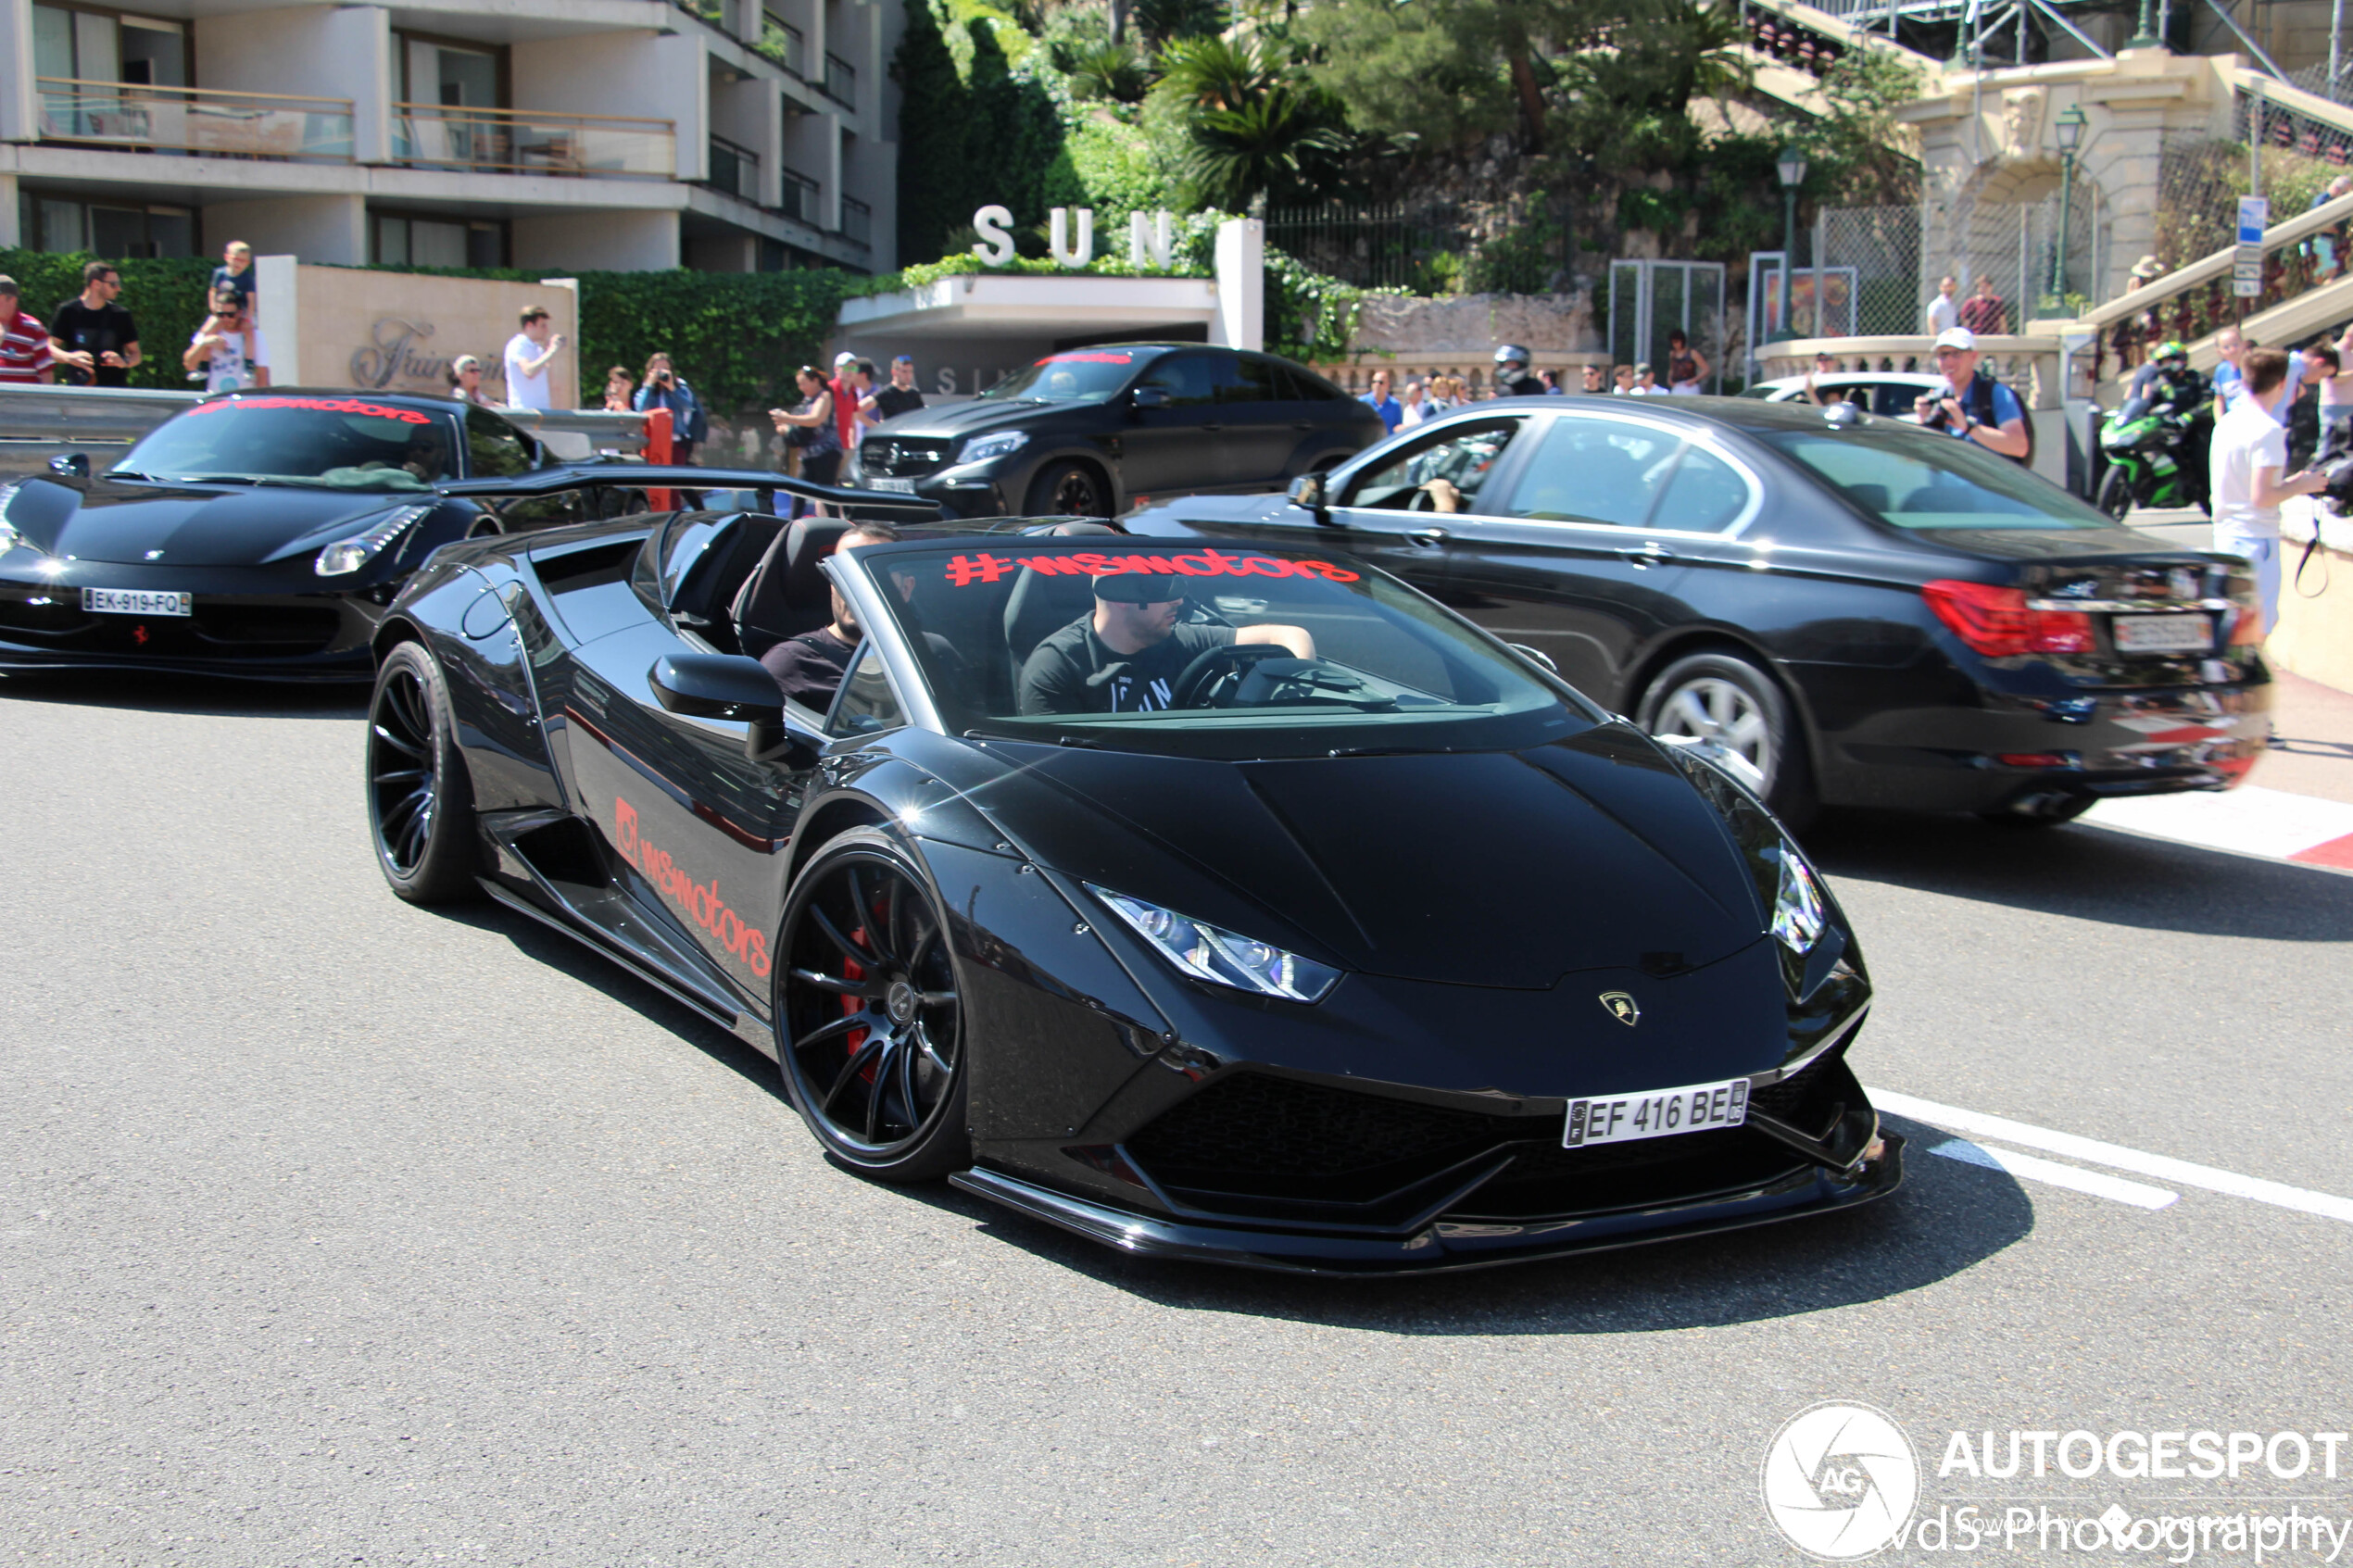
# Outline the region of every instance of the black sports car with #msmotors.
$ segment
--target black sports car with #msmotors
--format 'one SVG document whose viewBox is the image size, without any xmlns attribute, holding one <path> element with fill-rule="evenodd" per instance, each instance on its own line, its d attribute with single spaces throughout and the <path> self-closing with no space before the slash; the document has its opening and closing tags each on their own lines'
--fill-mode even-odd
<svg viewBox="0 0 2353 1568">
<path fill-rule="evenodd" d="M 438 545 L 523 521 L 448 493 L 452 484 L 516 478 L 540 467 L 540 444 L 492 410 L 429 395 L 292 388 L 248 390 L 205 399 L 150 432 L 111 468 L 92 476 L 86 456 L 57 459 L 51 475 L 0 483 L 0 669 L 139 668 L 283 680 L 367 681 L 373 672 L 370 641 L 385 607 L 409 574 Z"/>
<path fill-rule="evenodd" d="M 778 1060 L 790 1099 L 830 1156 L 882 1180 L 940 1178 L 1115 1248 L 1341 1274 L 1457 1269 L 1705 1233 L 1863 1203 L 1895 1187 L 1901 1159 L 1846 1061 L 1871 993 L 1854 932 L 1803 854 L 1710 747 L 1654 741 L 1403 583 L 1338 554 L 1151 547 L 1084 523 L 1050 535 L 939 523 L 830 556 L 841 521 L 688 511 L 465 543 L 440 551 L 389 610 L 367 744 L 367 800 L 379 864 L 396 894 L 418 902 L 484 896 L 578 938 Z M 757 655 L 831 621 L 837 590 L 863 633 L 825 712 L 786 702 Z"/>
</svg>

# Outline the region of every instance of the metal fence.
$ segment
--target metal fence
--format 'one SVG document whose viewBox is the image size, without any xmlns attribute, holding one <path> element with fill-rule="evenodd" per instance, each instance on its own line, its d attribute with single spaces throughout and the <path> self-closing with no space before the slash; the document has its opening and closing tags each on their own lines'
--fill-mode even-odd
<svg viewBox="0 0 2353 1568">
<path fill-rule="evenodd" d="M 2237 198 L 2254 192 L 2259 179 L 2275 225 L 2307 209 L 2334 177 L 2353 172 L 2353 132 L 2242 91 L 2235 94 L 2232 134 L 2228 139 L 2184 130 L 2167 133 L 2160 145 L 2157 257 L 2168 271 L 2184 266 L 2233 243 Z M 2325 86 L 2326 66 L 2314 68 Z"/>
<path fill-rule="evenodd" d="M 1897 335 L 1920 332 L 1922 320 L 1921 211 L 1917 205 L 1821 209 L 1817 217 L 1813 254 L 1823 277 L 1846 294 L 1855 335 Z"/>
<path fill-rule="evenodd" d="M 1313 270 L 1358 287 L 1404 289 L 1424 296 L 1460 292 L 1541 294 L 1557 290 L 1571 262 L 1572 240 L 1567 224 L 1547 204 L 1491 214 L 1484 232 L 1469 217 L 1426 209 L 1410 212 L 1398 203 L 1360 206 L 1334 202 L 1295 208 L 1269 208 L 1265 221 L 1265 242 Z"/>
<path fill-rule="evenodd" d="M 1725 269 L 1722 263 L 1626 259 L 1610 263 L 1609 351 L 1614 364 L 1651 363 L 1661 386 L 1669 382 L 1667 333 L 1679 330 L 1711 367 L 1705 391 L 1720 391 L 1726 368 Z"/>
</svg>

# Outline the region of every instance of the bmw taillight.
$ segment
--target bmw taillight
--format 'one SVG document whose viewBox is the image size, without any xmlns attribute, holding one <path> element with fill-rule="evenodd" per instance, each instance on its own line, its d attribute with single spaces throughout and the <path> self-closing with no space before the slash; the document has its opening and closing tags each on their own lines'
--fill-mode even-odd
<svg viewBox="0 0 2353 1568">
<path fill-rule="evenodd" d="M 2084 654 L 2095 650 L 2092 619 L 2086 612 L 2029 608 L 2025 590 L 1968 581 L 1940 580 L 1924 584 L 1921 593 L 1934 614 L 1974 652 L 1989 657 L 2039 654 Z"/>
</svg>

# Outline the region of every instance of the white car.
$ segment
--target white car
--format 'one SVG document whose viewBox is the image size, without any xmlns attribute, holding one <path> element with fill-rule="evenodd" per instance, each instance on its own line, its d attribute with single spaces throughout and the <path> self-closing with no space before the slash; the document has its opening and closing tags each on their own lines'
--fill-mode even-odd
<svg viewBox="0 0 2353 1568">
<path fill-rule="evenodd" d="M 1932 372 L 1895 371 L 1837 371 L 1815 377 L 1817 390 L 1861 404 L 1870 413 L 1917 422 L 1916 398 L 1932 393 L 1943 393 L 1947 385 L 1944 376 Z M 1807 395 L 1805 375 L 1771 379 L 1750 385 L 1741 395 L 1780 402 L 1801 400 Z"/>
</svg>

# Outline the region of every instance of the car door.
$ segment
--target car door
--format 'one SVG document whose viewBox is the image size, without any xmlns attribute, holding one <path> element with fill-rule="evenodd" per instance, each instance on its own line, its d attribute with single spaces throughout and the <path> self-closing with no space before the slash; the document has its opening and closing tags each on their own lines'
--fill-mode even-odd
<svg viewBox="0 0 2353 1568">
<path fill-rule="evenodd" d="M 1122 439 L 1122 476 L 1126 495 L 1165 496 L 1215 491 L 1225 486 L 1221 436 L 1226 420 L 1218 402 L 1221 355 L 1204 348 L 1160 355 L 1139 376 L 1129 395 L 1148 395 L 1131 407 L 1129 422 Z"/>
<path fill-rule="evenodd" d="M 648 674 L 664 656 L 705 651 L 672 626 L 657 602 L 628 623 L 573 649 L 568 669 L 567 749 L 575 809 L 601 834 L 618 883 L 684 941 L 761 1017 L 769 1012 L 769 922 L 781 899 L 790 833 L 812 774 L 781 760 L 747 755 L 748 722 L 671 713 L 655 696 Z M 634 584 L 641 599 L 685 572 L 666 570 Z M 674 530 L 683 549 L 695 544 L 690 530 Z"/>
<path fill-rule="evenodd" d="M 1216 402 L 1223 429 L 1219 442 L 1226 484 L 1243 490 L 1278 490 L 1287 480 L 1291 458 L 1310 431 L 1304 409 L 1294 410 L 1290 378 L 1279 365 L 1259 355 L 1228 354 L 1223 356 Z"/>
<path fill-rule="evenodd" d="M 1746 555 L 1735 536 L 1757 512 L 1761 489 L 1754 473 L 1694 427 L 1625 415 L 1578 410 L 1556 417 L 1509 477 L 1510 490 L 1478 524 L 1458 531 L 1451 545 L 1450 604 L 1497 635 L 1542 651 L 1567 679 L 1598 702 L 1624 711 L 1635 698 L 1629 686 L 1635 663 L 1663 633 L 1699 618 L 1683 597 L 1694 566 Z"/>
<path fill-rule="evenodd" d="M 1318 540 L 1373 562 L 1444 602 L 1453 603 L 1452 559 L 1454 541 L 1477 533 L 1512 482 L 1520 451 L 1541 432 L 1543 417 L 1514 408 L 1476 420 L 1449 423 L 1392 447 L 1345 477 L 1328 506 L 1329 526 L 1316 531 Z M 1441 510 L 1439 485 L 1452 487 L 1445 502 L 1457 508 L 1453 512 Z"/>
</svg>

